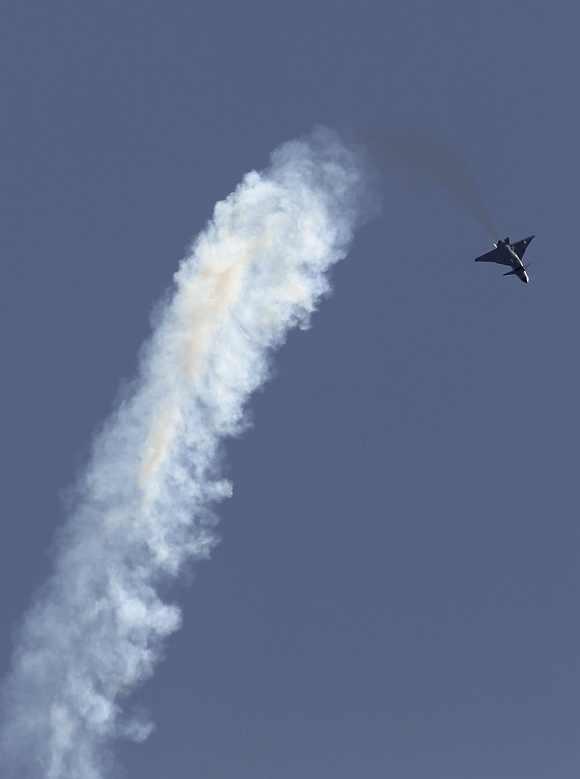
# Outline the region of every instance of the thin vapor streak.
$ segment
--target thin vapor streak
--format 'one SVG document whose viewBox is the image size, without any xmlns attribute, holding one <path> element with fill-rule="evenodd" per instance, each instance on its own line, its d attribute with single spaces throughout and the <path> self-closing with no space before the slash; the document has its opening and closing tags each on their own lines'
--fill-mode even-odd
<svg viewBox="0 0 580 779">
<path fill-rule="evenodd" d="M 90 462 L 77 488 L 74 509 L 60 534 L 53 574 L 19 629 L 11 672 L 3 688 L 2 775 L 22 779 L 100 779 L 106 774 L 111 744 L 119 737 L 144 740 L 153 726 L 121 710 L 132 690 L 152 674 L 168 636 L 180 627 L 180 609 L 164 601 L 160 592 L 189 562 L 208 557 L 214 543 L 214 504 L 231 494 L 231 485 L 220 476 L 219 451 L 223 439 L 243 431 L 245 405 L 250 394 L 267 379 L 270 356 L 293 326 L 306 327 L 319 300 L 329 289 L 326 271 L 345 255 L 358 219 L 363 176 L 357 159 L 329 131 L 319 131 L 306 140 L 287 143 L 274 152 L 268 170 L 248 173 L 236 190 L 216 207 L 211 221 L 175 274 L 172 297 L 157 316 L 154 331 L 143 352 L 139 377 L 94 441 Z"/>
<path fill-rule="evenodd" d="M 467 210 L 474 220 L 479 223 L 492 241 L 497 240 L 500 234 L 482 195 L 478 181 L 472 174 L 459 152 L 441 137 L 423 132 L 409 130 L 405 133 L 385 132 L 366 133 L 366 145 L 373 150 L 375 157 L 391 170 L 398 168 L 414 179 L 421 182 L 429 182 L 447 191 L 458 207 Z"/>
</svg>

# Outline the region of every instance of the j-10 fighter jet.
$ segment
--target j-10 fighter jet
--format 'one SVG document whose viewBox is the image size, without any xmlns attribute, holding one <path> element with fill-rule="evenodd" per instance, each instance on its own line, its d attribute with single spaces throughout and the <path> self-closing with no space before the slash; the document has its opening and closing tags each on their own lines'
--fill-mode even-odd
<svg viewBox="0 0 580 779">
<path fill-rule="evenodd" d="M 529 283 L 529 277 L 527 271 L 527 267 L 523 263 L 523 256 L 529 244 L 535 236 L 533 235 L 518 241 L 512 243 L 508 236 L 503 240 L 498 240 L 494 245 L 494 249 L 483 255 L 476 258 L 475 262 L 491 262 L 507 266 L 511 268 L 504 276 L 515 275 L 524 283 Z"/>
</svg>

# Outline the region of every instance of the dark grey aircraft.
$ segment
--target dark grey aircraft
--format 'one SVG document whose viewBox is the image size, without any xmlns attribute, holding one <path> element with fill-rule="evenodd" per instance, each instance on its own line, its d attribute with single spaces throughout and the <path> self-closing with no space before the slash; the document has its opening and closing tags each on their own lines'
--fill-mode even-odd
<svg viewBox="0 0 580 779">
<path fill-rule="evenodd" d="M 503 240 L 498 240 L 494 245 L 494 249 L 485 254 L 480 256 L 475 259 L 476 262 L 491 262 L 507 266 L 511 268 L 504 276 L 515 275 L 524 283 L 529 283 L 529 277 L 527 271 L 527 267 L 523 263 L 523 256 L 529 244 L 535 236 L 533 235 L 518 241 L 512 243 L 508 236 Z"/>
</svg>

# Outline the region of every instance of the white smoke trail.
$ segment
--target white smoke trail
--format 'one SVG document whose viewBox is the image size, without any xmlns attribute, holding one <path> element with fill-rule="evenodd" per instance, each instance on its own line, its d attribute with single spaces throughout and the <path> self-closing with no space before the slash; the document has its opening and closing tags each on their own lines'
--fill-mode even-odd
<svg viewBox="0 0 580 779">
<path fill-rule="evenodd" d="M 288 143 L 276 151 L 266 172 L 249 172 L 235 192 L 216 206 L 213 219 L 175 275 L 175 288 L 144 351 L 139 378 L 96 439 L 90 463 L 78 487 L 74 510 L 61 535 L 54 573 L 19 630 L 11 673 L 4 687 L 2 745 L 3 776 L 50 779 L 99 779 L 104 773 L 108 748 L 117 737 L 146 739 L 151 725 L 122 715 L 120 705 L 136 685 L 151 675 L 167 636 L 179 628 L 180 610 L 162 601 L 159 590 L 190 561 L 207 557 L 214 541 L 212 506 L 231 493 L 230 484 L 218 477 L 220 441 L 242 430 L 244 406 L 250 393 L 267 379 L 269 354 L 294 324 L 305 328 L 318 300 L 328 289 L 325 271 L 345 254 L 356 223 L 363 176 L 357 160 L 328 131 L 319 131 L 307 140 Z"/>
</svg>

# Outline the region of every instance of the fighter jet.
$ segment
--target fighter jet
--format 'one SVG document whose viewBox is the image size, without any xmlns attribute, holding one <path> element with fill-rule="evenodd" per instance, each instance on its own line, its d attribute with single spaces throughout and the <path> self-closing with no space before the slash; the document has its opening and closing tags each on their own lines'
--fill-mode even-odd
<svg viewBox="0 0 580 779">
<path fill-rule="evenodd" d="M 529 283 L 529 277 L 527 271 L 528 266 L 524 265 L 522 260 L 527 247 L 535 236 L 532 235 L 519 241 L 512 243 L 508 236 L 503 240 L 499 240 L 493 244 L 494 249 L 476 258 L 475 262 L 491 262 L 507 266 L 511 268 L 504 276 L 516 275 L 523 283 Z"/>
</svg>

